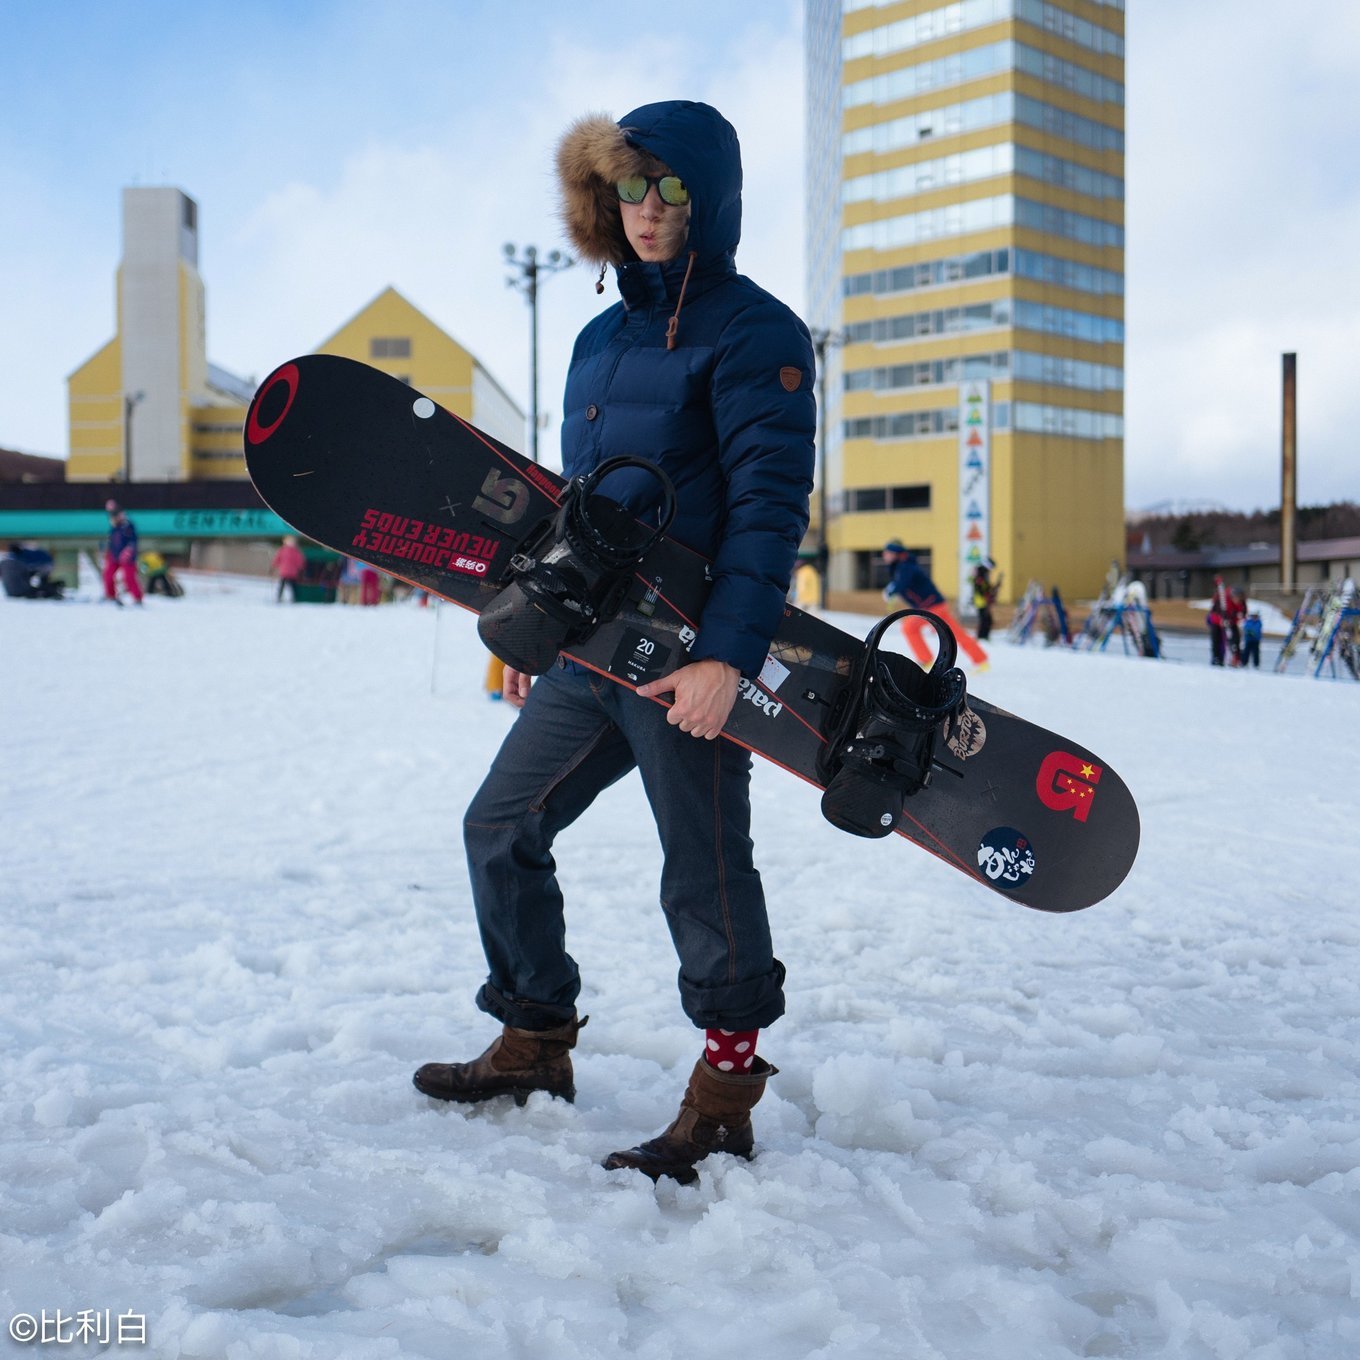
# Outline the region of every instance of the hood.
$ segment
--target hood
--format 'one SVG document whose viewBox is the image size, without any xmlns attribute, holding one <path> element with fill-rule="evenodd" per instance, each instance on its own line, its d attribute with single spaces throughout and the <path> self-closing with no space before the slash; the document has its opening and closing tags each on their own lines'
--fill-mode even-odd
<svg viewBox="0 0 1360 1360">
<path fill-rule="evenodd" d="M 696 252 L 700 268 L 732 258 L 740 238 L 742 171 L 737 133 L 715 108 L 693 101 L 668 101 L 641 106 L 616 122 L 602 114 L 587 115 L 571 125 L 557 149 L 557 169 L 563 197 L 562 214 L 567 233 L 579 256 L 596 264 L 621 266 L 637 259 L 624 234 L 614 183 L 629 174 L 655 174 L 664 166 L 679 176 L 691 191 L 691 212 L 686 250 Z"/>
</svg>

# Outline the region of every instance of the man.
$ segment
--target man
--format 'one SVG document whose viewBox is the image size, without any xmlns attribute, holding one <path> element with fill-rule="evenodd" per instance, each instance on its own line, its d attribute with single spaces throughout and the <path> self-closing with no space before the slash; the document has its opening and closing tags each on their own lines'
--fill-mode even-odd
<svg viewBox="0 0 1360 1360">
<path fill-rule="evenodd" d="M 669 675 L 632 692 L 562 661 L 530 688 L 530 677 L 506 667 L 504 698 L 522 710 L 464 820 L 469 867 L 489 976 L 476 1003 L 504 1024 L 501 1037 L 474 1062 L 425 1065 L 413 1078 L 421 1092 L 465 1103 L 501 1094 L 575 1096 L 570 1054 L 585 1020 L 576 1014 L 580 975 L 564 944 L 564 913 L 550 847 L 603 789 L 638 768 L 663 849 L 662 905 L 678 957 L 681 1007 L 705 1036 L 677 1117 L 659 1137 L 607 1157 L 605 1166 L 692 1181 L 695 1162 L 716 1151 L 752 1156 L 751 1112 L 775 1069 L 755 1054 L 758 1032 L 782 1015 L 784 967 L 773 955 L 763 892 L 749 837 L 749 753 L 718 737 L 736 698 L 739 678 L 758 675 L 782 612 L 797 549 L 808 522 L 815 424 L 813 356 L 807 330 L 789 308 L 736 272 L 734 257 L 740 233 L 740 156 L 736 133 L 717 111 L 703 104 L 675 101 L 641 107 L 616 124 L 601 115 L 579 120 L 561 141 L 557 158 L 565 221 L 579 257 L 616 272 L 622 300 L 588 324 L 576 341 L 566 387 L 562 441 L 565 474 L 578 476 L 619 454 L 641 453 L 659 463 L 675 485 L 676 513 L 669 534 L 712 559 L 713 586 L 687 658 Z M 607 492 L 642 516 L 655 512 L 656 479 L 632 468 L 611 476 Z"/>
</svg>

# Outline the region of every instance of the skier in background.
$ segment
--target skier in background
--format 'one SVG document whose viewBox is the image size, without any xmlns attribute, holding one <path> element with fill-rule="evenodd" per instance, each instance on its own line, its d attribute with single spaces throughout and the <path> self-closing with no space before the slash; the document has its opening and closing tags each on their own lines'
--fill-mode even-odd
<svg viewBox="0 0 1360 1360">
<path fill-rule="evenodd" d="M 337 596 L 340 604 L 353 604 L 357 602 L 361 583 L 361 564 L 353 557 L 345 557 L 337 582 Z"/>
<path fill-rule="evenodd" d="M 793 579 L 793 601 L 796 606 L 804 611 L 815 610 L 819 607 L 821 595 L 821 575 L 814 555 L 800 553 Z"/>
<path fill-rule="evenodd" d="M 993 584 L 990 573 L 996 564 L 988 557 L 979 563 L 973 574 L 972 581 L 972 601 L 977 614 L 976 636 L 980 642 L 988 639 L 993 626 L 992 608 L 999 589 L 999 583 Z"/>
<path fill-rule="evenodd" d="M 493 701 L 499 701 L 504 697 L 505 679 L 505 664 L 499 657 L 489 653 L 487 667 L 484 675 L 483 688 L 489 699 Z"/>
<path fill-rule="evenodd" d="M 278 575 L 278 585 L 275 602 L 281 604 L 286 587 L 293 603 L 297 603 L 297 587 L 305 569 L 305 557 L 297 542 L 297 537 L 286 534 L 271 561 L 270 571 Z"/>
<path fill-rule="evenodd" d="M 138 538 L 135 526 L 115 500 L 105 503 L 110 525 L 103 563 L 103 583 L 106 600 L 118 603 L 116 577 L 121 572 L 124 586 L 137 605 L 143 605 L 143 594 L 137 572 Z"/>
<path fill-rule="evenodd" d="M 937 586 L 920 565 L 917 557 L 898 540 L 893 540 L 884 547 L 882 559 L 892 572 L 883 597 L 897 607 L 924 610 L 941 619 L 955 636 L 959 646 L 976 667 L 987 665 L 987 654 L 957 620 Z M 932 665 L 933 651 L 923 635 L 929 626 L 919 615 L 902 619 L 902 632 L 912 652 L 924 669 Z"/>
<path fill-rule="evenodd" d="M 565 222 L 578 256 L 616 275 L 622 300 L 592 320 L 577 338 L 567 379 L 562 440 L 564 474 L 578 477 L 623 452 L 646 449 L 675 483 L 676 509 L 670 535 L 711 559 L 713 584 L 691 640 L 672 671 L 632 692 L 564 659 L 537 679 L 506 666 L 504 699 L 520 711 L 464 821 L 476 913 L 490 972 L 476 1004 L 504 1024 L 500 1038 L 472 1062 L 426 1064 L 413 1077 L 419 1091 L 440 1099 L 475 1103 L 499 1094 L 575 1096 L 571 1054 L 585 1020 L 577 1015 L 580 972 L 566 949 L 564 905 L 552 851 L 555 839 L 609 786 L 637 767 L 664 853 L 660 898 L 677 954 L 681 1008 L 697 1030 L 698 1055 L 676 1118 L 659 1136 L 605 1158 L 604 1167 L 693 1181 L 695 1163 L 715 1152 L 753 1156 L 752 1110 L 775 1069 L 756 1053 L 759 1032 L 784 1013 L 784 968 L 774 955 L 764 893 L 751 851 L 750 752 L 718 737 L 743 685 L 754 685 L 783 612 L 797 547 L 808 525 L 815 429 L 814 358 L 807 328 L 786 306 L 735 270 L 741 211 L 741 162 L 736 132 L 716 110 L 702 103 L 671 101 L 643 106 L 616 123 L 601 114 L 583 117 L 565 134 L 556 153 Z M 617 496 L 639 515 L 655 512 L 655 479 L 642 472 Z"/>
<path fill-rule="evenodd" d="M 1242 665 L 1260 668 L 1260 648 L 1263 628 L 1260 612 L 1253 610 L 1247 616 L 1243 624 Z"/>
<path fill-rule="evenodd" d="M 360 563 L 360 606 L 375 606 L 381 603 L 381 576 L 377 569 L 366 563 Z"/>
<path fill-rule="evenodd" d="M 146 573 L 145 594 L 161 593 L 170 598 L 177 598 L 183 595 L 182 587 L 170 572 L 164 557 L 156 550 L 147 550 L 139 555 L 140 568 Z"/>
<path fill-rule="evenodd" d="M 44 549 L 29 547 L 15 542 L 10 544 L 8 554 L 0 562 L 0 578 L 6 595 L 15 598 L 62 598 L 65 581 L 51 579 L 54 562 L 52 555 Z"/>
<path fill-rule="evenodd" d="M 1211 664 L 1220 667 L 1225 665 L 1227 650 L 1227 631 L 1230 606 L 1230 593 L 1221 576 L 1215 575 L 1214 580 L 1214 588 L 1206 618 L 1206 624 L 1209 630 L 1211 645 Z"/>
<path fill-rule="evenodd" d="M 1228 637 L 1228 648 L 1232 666 L 1239 666 L 1243 664 L 1242 651 L 1242 624 L 1247 612 L 1246 599 L 1240 590 L 1230 590 L 1228 594 L 1226 621 Z"/>
</svg>

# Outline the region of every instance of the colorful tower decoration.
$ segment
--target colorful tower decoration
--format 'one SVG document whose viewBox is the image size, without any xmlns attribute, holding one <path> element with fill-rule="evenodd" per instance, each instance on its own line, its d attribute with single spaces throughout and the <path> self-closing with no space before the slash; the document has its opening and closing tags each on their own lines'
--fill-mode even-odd
<svg viewBox="0 0 1360 1360">
<path fill-rule="evenodd" d="M 958 590 L 961 607 L 965 613 L 972 613 L 971 579 L 978 565 L 990 557 L 991 440 L 990 429 L 990 382 L 975 379 L 962 385 L 959 415 L 960 507 L 959 535 L 960 547 Z"/>
</svg>

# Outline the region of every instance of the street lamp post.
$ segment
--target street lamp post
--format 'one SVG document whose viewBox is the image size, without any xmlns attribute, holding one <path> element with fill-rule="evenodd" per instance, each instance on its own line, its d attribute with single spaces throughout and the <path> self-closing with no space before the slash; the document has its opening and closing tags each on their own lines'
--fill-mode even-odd
<svg viewBox="0 0 1360 1360">
<path fill-rule="evenodd" d="M 124 439 L 122 480 L 126 483 L 132 482 L 132 419 L 134 408 L 145 399 L 145 391 L 138 391 L 134 393 L 124 393 Z"/>
<path fill-rule="evenodd" d="M 828 486 L 826 368 L 827 351 L 831 347 L 845 343 L 845 333 L 827 328 L 812 328 L 810 332 L 816 358 L 817 403 L 818 407 L 817 474 L 820 538 L 818 553 L 819 583 L 819 608 L 825 610 L 827 606 L 829 563 L 828 518 Z"/>
<path fill-rule="evenodd" d="M 531 317 L 530 358 L 530 458 L 538 463 L 538 280 L 540 274 L 549 274 L 571 267 L 576 261 L 556 249 L 540 260 L 536 247 L 529 245 L 521 253 L 513 243 L 508 243 L 503 247 L 507 264 L 519 271 L 518 277 L 510 276 L 506 284 L 523 293 L 528 301 Z"/>
</svg>

